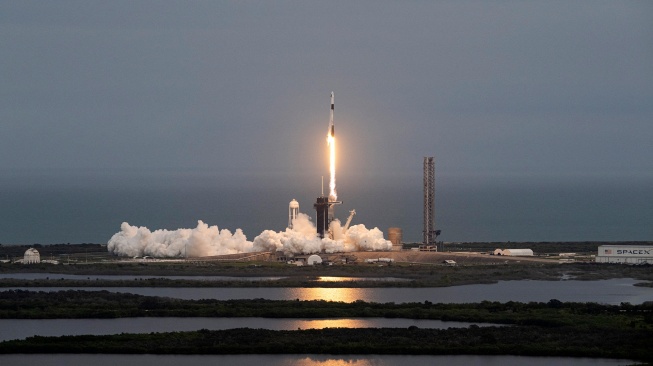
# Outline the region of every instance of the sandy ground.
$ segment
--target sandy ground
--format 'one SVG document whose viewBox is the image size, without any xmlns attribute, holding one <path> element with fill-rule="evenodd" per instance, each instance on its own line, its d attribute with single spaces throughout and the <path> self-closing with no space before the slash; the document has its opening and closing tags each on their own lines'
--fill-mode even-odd
<svg viewBox="0 0 653 366">
<path fill-rule="evenodd" d="M 557 264 L 558 260 L 535 257 L 520 257 L 498 256 L 469 252 L 432 252 L 410 251 L 389 251 L 385 252 L 358 252 L 327 254 L 321 254 L 322 258 L 327 257 L 330 261 L 341 262 L 343 258 L 354 259 L 359 263 L 364 263 L 367 259 L 390 258 L 396 263 L 437 264 L 442 264 L 446 260 L 453 260 L 460 265 L 466 265 L 479 264 L 484 265 L 497 264 L 538 263 Z M 271 253 L 247 253 L 243 254 L 238 254 L 198 258 L 193 260 L 212 261 L 222 261 L 273 260 Z"/>
</svg>

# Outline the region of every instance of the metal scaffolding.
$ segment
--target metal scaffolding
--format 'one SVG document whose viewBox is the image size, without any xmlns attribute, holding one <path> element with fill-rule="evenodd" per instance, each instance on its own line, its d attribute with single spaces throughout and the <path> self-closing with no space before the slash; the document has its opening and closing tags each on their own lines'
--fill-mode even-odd
<svg viewBox="0 0 653 366">
<path fill-rule="evenodd" d="M 329 228 L 329 219 L 328 214 L 330 206 L 329 198 L 325 196 L 317 197 L 316 203 L 314 203 L 314 207 L 316 210 L 316 227 L 318 235 L 321 239 L 325 237 L 325 232 L 327 232 Z"/>
<path fill-rule="evenodd" d="M 423 238 L 423 245 L 430 245 L 435 244 L 435 238 L 437 235 L 434 226 L 435 217 L 434 214 L 434 197 L 435 191 L 434 168 L 434 157 L 424 157 L 424 176 L 423 180 L 424 198 L 424 215 Z"/>
</svg>

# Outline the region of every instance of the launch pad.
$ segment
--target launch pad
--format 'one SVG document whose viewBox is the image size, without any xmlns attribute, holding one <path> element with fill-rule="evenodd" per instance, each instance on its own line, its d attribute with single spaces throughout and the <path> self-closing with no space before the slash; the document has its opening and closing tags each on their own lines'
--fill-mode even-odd
<svg viewBox="0 0 653 366">
<path fill-rule="evenodd" d="M 328 232 L 330 223 L 335 219 L 334 214 L 334 205 L 343 203 L 340 201 L 333 201 L 328 197 L 322 195 L 318 197 L 314 206 L 316 210 L 316 225 L 318 236 L 321 238 L 325 238 L 325 232 L 329 233 Z M 328 236 L 333 239 L 332 235 Z"/>
</svg>

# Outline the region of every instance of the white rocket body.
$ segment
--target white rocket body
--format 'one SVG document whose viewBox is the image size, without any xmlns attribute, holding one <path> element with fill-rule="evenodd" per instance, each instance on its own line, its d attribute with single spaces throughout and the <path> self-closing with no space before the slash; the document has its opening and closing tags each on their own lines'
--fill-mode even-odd
<svg viewBox="0 0 653 366">
<path fill-rule="evenodd" d="M 334 92 L 331 92 L 331 100 L 330 117 L 330 121 L 329 126 L 328 133 L 332 138 L 334 135 Z"/>
</svg>

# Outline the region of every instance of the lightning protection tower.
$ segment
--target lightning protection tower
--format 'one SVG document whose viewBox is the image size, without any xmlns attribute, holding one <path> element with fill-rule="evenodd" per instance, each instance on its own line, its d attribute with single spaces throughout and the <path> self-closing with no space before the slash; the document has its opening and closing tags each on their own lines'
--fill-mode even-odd
<svg viewBox="0 0 653 366">
<path fill-rule="evenodd" d="M 424 193 L 424 208 L 423 244 L 426 246 L 435 244 L 434 236 L 436 235 L 434 228 L 434 196 L 435 192 L 434 169 L 434 157 L 424 157 L 423 169 L 424 169 L 423 187 Z"/>
</svg>

